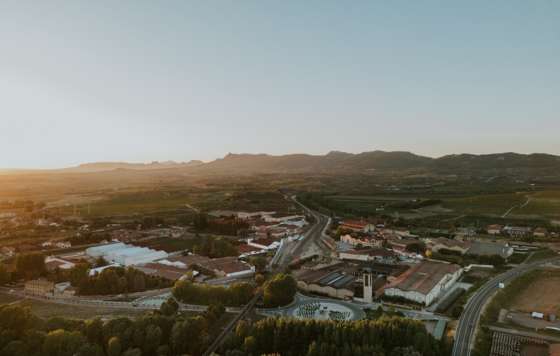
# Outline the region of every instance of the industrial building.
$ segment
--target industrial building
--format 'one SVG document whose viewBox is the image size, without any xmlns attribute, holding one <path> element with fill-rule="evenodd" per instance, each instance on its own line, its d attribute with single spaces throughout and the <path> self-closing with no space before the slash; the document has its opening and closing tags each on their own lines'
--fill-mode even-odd
<svg viewBox="0 0 560 356">
<path fill-rule="evenodd" d="M 384 294 L 390 297 L 400 297 L 424 305 L 429 305 L 439 297 L 458 280 L 462 272 L 462 268 L 458 265 L 426 261 L 418 264 L 412 267 L 400 276 L 385 289 Z"/>
<path fill-rule="evenodd" d="M 168 254 L 166 252 L 143 247 L 139 247 L 122 243 L 123 242 L 118 242 L 105 245 L 93 247 L 86 249 L 86 254 L 91 257 L 95 258 L 102 257 L 107 261 L 112 263 L 116 263 L 123 266 L 128 266 L 149 263 L 161 259 L 167 258 Z"/>
</svg>

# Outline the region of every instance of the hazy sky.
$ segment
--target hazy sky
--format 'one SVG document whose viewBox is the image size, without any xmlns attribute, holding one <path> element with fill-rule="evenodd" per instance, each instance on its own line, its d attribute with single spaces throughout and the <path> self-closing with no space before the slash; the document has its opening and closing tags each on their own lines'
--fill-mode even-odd
<svg viewBox="0 0 560 356">
<path fill-rule="evenodd" d="M 560 153 L 560 1 L 325 1 L 138 1 L 44 1 L 0 0 L 0 167 L 57 167 L 92 161 L 210 160 L 230 152 L 273 153 L 386 150 L 407 150 L 431 156 L 462 152 L 483 153 L 501 151 Z"/>
</svg>

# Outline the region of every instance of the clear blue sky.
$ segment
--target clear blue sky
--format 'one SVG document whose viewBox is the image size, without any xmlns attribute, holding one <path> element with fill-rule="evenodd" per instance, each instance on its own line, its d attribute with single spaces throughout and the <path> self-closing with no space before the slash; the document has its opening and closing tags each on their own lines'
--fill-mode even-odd
<svg viewBox="0 0 560 356">
<path fill-rule="evenodd" d="M 410 151 L 432 156 L 463 152 L 480 153 L 511 151 L 560 153 L 560 1 L 552 1 L 238 1 L 17 1 L 0 1 L 0 167 L 58 167 L 93 161 L 210 160 L 230 152 L 268 153 L 275 154 L 302 152 L 318 154 L 334 150 L 357 152 L 377 149 Z"/>
</svg>

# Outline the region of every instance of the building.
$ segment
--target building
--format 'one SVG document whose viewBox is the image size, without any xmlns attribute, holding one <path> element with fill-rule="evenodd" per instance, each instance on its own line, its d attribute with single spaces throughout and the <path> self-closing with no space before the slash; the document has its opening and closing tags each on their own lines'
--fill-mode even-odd
<svg viewBox="0 0 560 356">
<path fill-rule="evenodd" d="M 462 269 L 460 266 L 453 264 L 440 263 L 431 261 L 424 261 L 412 267 L 400 276 L 388 286 L 384 289 L 384 295 L 391 297 L 399 297 L 427 306 L 437 299 L 445 291 L 455 283 L 462 274 Z"/>
<path fill-rule="evenodd" d="M 37 279 L 35 280 L 28 281 L 25 283 L 24 290 L 25 294 L 35 296 L 39 296 L 43 297 L 52 296 L 54 291 L 55 286 L 53 282 L 43 279 Z"/>
<path fill-rule="evenodd" d="M 125 244 L 120 242 L 105 245 L 93 247 L 86 249 L 86 254 L 91 257 L 96 258 L 103 257 L 106 261 L 124 266 L 129 266 L 152 262 L 161 259 L 167 258 L 168 254 L 164 251 L 155 250 L 145 247 L 139 247 L 132 245 Z"/>
<path fill-rule="evenodd" d="M 177 268 L 182 269 L 183 273 L 187 270 L 195 270 L 205 274 L 213 274 L 218 277 L 239 278 L 247 277 L 253 275 L 255 272 L 255 267 L 243 261 L 241 261 L 236 257 L 227 257 L 211 259 L 207 257 L 192 254 L 187 256 L 178 256 L 169 258 L 170 266 Z M 163 264 L 167 264 L 165 259 Z"/>
<path fill-rule="evenodd" d="M 454 251 L 462 255 L 466 253 L 470 247 L 472 243 L 465 241 L 460 241 L 443 237 L 437 238 L 428 238 L 424 240 L 428 248 L 433 252 L 439 252 L 443 250 L 447 250 Z"/>
<path fill-rule="evenodd" d="M 111 264 L 95 268 L 91 268 L 88 272 L 89 277 L 90 276 L 94 276 L 100 273 L 104 270 L 111 268 L 115 268 L 122 267 L 118 264 L 115 263 Z"/>
<path fill-rule="evenodd" d="M 179 280 L 183 278 L 187 272 L 186 268 L 182 268 L 171 265 L 159 263 L 147 263 L 147 264 L 136 266 L 134 268 L 143 272 L 148 275 L 155 276 L 166 279 L 171 281 L 175 281 Z"/>
<path fill-rule="evenodd" d="M 502 225 L 496 224 L 491 224 L 493 225 L 488 225 L 486 230 L 489 235 L 497 235 L 501 234 L 503 227 Z"/>
<path fill-rule="evenodd" d="M 538 237 L 547 237 L 548 235 L 548 231 L 546 228 L 538 227 L 533 232 L 533 236 Z"/>
<path fill-rule="evenodd" d="M 506 259 L 512 255 L 514 251 L 514 249 L 506 243 L 496 243 L 490 242 L 476 241 L 472 243 L 472 244 L 467 253 L 468 254 L 479 256 L 489 256 L 498 255 L 505 259 Z"/>
<path fill-rule="evenodd" d="M 76 289 L 72 287 L 70 282 L 61 282 L 63 283 L 58 283 L 54 285 L 53 295 L 56 297 L 61 298 L 69 298 L 73 297 L 76 293 Z"/>
<path fill-rule="evenodd" d="M 309 293 L 314 293 L 340 299 L 352 299 L 354 296 L 357 277 L 341 268 L 337 268 L 336 266 L 331 266 L 316 270 L 306 270 L 297 277 L 297 285 L 299 289 Z"/>
<path fill-rule="evenodd" d="M 279 247 L 281 242 L 276 239 L 270 238 L 260 238 L 262 239 L 251 240 L 253 239 L 248 240 L 248 245 L 258 248 L 262 250 L 273 250 Z"/>
<path fill-rule="evenodd" d="M 212 259 L 200 265 L 203 268 L 211 271 L 218 277 L 238 278 L 245 277 L 249 277 L 255 273 L 255 267 L 245 262 L 241 261 L 236 257 L 225 257 L 221 258 Z"/>
<path fill-rule="evenodd" d="M 65 270 L 69 270 L 75 267 L 75 263 L 51 256 L 47 256 L 45 259 L 45 266 L 48 271 L 53 271 L 57 269 Z"/>
<path fill-rule="evenodd" d="M 533 230 L 529 227 L 508 226 L 503 227 L 503 232 L 508 235 L 515 238 L 520 238 L 525 237 L 531 234 Z"/>
<path fill-rule="evenodd" d="M 339 254 L 339 258 L 343 260 L 359 261 L 368 262 L 373 261 L 381 263 L 395 263 L 397 259 L 396 254 L 392 251 L 382 248 L 371 248 L 369 249 L 365 249 L 342 251 Z"/>
<path fill-rule="evenodd" d="M 460 227 L 462 228 L 458 228 L 455 234 L 455 236 L 461 239 L 470 239 L 476 236 L 476 229 L 475 229 L 471 227 Z"/>
<path fill-rule="evenodd" d="M 375 231 L 375 226 L 369 222 L 353 220 L 346 220 L 341 222 L 339 226 L 343 229 L 352 231 L 357 232 L 370 233 Z"/>
<path fill-rule="evenodd" d="M 357 236 L 353 236 L 349 234 L 345 234 L 340 237 L 340 241 L 347 243 L 353 246 L 377 247 L 381 247 L 383 244 L 383 239 L 373 236 L 365 236 L 361 237 Z"/>
</svg>

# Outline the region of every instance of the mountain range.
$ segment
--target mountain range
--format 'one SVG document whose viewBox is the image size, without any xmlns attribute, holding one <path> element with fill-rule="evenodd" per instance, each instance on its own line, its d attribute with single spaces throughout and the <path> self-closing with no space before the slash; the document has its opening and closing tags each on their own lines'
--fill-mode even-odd
<svg viewBox="0 0 560 356">
<path fill-rule="evenodd" d="M 280 155 L 256 154 L 228 154 L 223 158 L 205 163 L 201 161 L 179 162 L 167 161 L 144 164 L 140 163 L 112 162 L 89 163 L 74 167 L 60 170 L 65 172 L 86 173 L 119 170 L 169 170 L 182 169 L 185 173 L 202 174 L 250 174 L 273 173 L 323 173 L 344 174 L 415 170 L 442 173 L 478 172 L 483 171 L 491 172 L 536 171 L 558 175 L 560 171 L 560 156 L 545 154 L 532 154 L 504 153 L 477 155 L 473 154 L 448 155 L 437 158 L 433 158 L 402 151 L 376 151 L 364 152 L 356 154 L 336 151 L 332 151 L 325 155 L 296 154 Z"/>
</svg>

